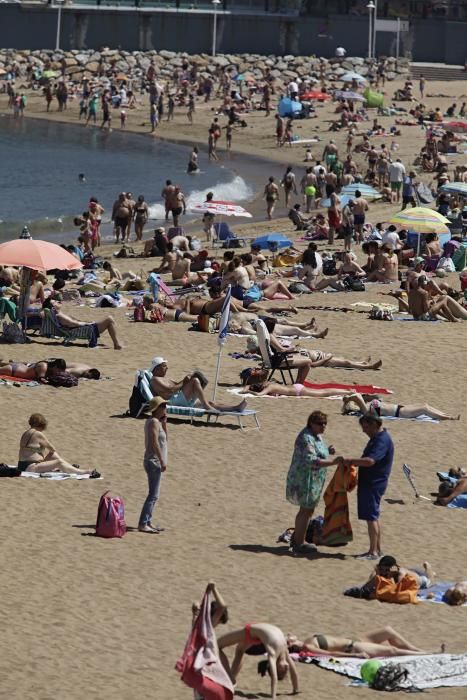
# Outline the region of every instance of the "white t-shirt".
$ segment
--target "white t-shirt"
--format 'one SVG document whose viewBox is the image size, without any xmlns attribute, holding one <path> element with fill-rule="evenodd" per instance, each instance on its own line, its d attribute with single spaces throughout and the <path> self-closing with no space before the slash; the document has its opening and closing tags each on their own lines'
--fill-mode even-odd
<svg viewBox="0 0 467 700">
<path fill-rule="evenodd" d="M 327 170 L 325 166 L 321 164 L 313 167 L 313 172 L 317 177 L 320 173 L 320 170 L 323 170 L 323 174 L 325 175 L 327 174 Z"/>
<path fill-rule="evenodd" d="M 394 251 L 403 244 L 402 243 L 397 232 L 395 231 L 385 231 L 382 236 L 382 245 L 390 246 Z"/>
<path fill-rule="evenodd" d="M 337 57 L 345 57 L 346 53 L 347 53 L 344 47 L 337 47 L 335 51 L 336 58 Z"/>
<path fill-rule="evenodd" d="M 404 165 L 400 162 L 396 162 L 391 163 L 389 170 L 389 176 L 390 182 L 403 182 L 403 179 L 406 172 Z"/>
<path fill-rule="evenodd" d="M 290 95 L 292 95 L 294 93 L 298 93 L 299 90 L 298 83 L 294 81 L 291 81 L 288 85 L 288 90 Z"/>
</svg>

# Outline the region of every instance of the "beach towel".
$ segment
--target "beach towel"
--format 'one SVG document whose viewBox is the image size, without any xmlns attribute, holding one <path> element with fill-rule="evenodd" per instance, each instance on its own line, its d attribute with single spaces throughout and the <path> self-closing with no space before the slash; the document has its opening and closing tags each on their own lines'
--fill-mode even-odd
<svg viewBox="0 0 467 700">
<path fill-rule="evenodd" d="M 39 478 L 51 480 L 55 480 L 59 481 L 72 479 L 73 480 L 83 480 L 91 478 L 89 474 L 71 474 L 59 472 L 46 472 L 42 473 L 26 472 L 22 472 L 20 477 L 34 478 L 38 479 Z M 93 479 L 96 480 L 103 479 L 100 476 L 99 479 Z"/>
<path fill-rule="evenodd" d="M 362 394 L 372 394 L 387 395 L 392 394 L 392 391 L 388 389 L 371 385 L 346 384 L 334 383 L 336 382 L 319 384 L 305 381 L 303 386 L 313 389 L 345 389 Z"/>
<path fill-rule="evenodd" d="M 448 589 L 455 585 L 455 582 L 442 581 L 431 585 L 428 588 L 419 590 L 418 594 L 418 598 L 420 601 L 434 603 L 443 603 L 448 604 L 444 600 L 444 595 Z M 467 607 L 467 602 L 462 605 Z"/>
<path fill-rule="evenodd" d="M 393 318 L 394 321 L 400 321 L 411 322 L 413 321 L 426 323 L 427 321 L 423 320 L 423 321 L 416 319 L 411 316 L 407 315 L 401 315 L 403 314 L 399 315 L 394 315 Z M 442 321 L 439 319 L 429 319 L 428 323 L 429 322 L 436 323 Z"/>
<path fill-rule="evenodd" d="M 418 656 L 399 656 L 380 659 L 383 665 L 392 664 L 400 664 L 409 671 L 407 679 L 401 683 L 404 687 L 414 686 L 420 690 L 424 689 L 442 687 L 460 687 L 467 686 L 467 655 L 440 654 Z M 360 668 L 366 660 L 352 657 L 345 657 L 335 658 L 331 657 L 320 657 L 313 661 L 321 668 L 328 670 L 356 679 L 361 680 Z"/>
<path fill-rule="evenodd" d="M 188 637 L 182 656 L 176 664 L 175 668 L 181 675 L 181 679 L 187 686 L 196 690 L 203 696 L 204 700 L 233 700 L 234 688 L 232 683 L 220 660 L 217 642 L 210 614 L 212 595 L 206 591 L 203 598 L 198 616 Z"/>
<path fill-rule="evenodd" d="M 323 499 L 325 504 L 324 521 L 323 528 L 319 540 L 314 544 L 329 546 L 345 545 L 353 539 L 352 527 L 350 521 L 348 500 L 347 493 L 351 491 L 355 488 L 357 481 L 357 469 L 352 466 L 350 467 L 338 466 L 324 493 Z"/>
<path fill-rule="evenodd" d="M 439 423 L 439 420 L 437 420 L 425 415 L 422 415 L 417 417 L 411 418 L 407 418 L 399 416 L 381 416 L 381 420 L 406 420 L 424 422 Z M 349 411 L 344 415 L 360 416 L 363 414 L 359 411 Z"/>
<path fill-rule="evenodd" d="M 5 382 L 18 383 L 28 383 L 32 381 L 29 379 L 22 378 L 6 375 L 0 375 L 0 380 Z"/>
</svg>

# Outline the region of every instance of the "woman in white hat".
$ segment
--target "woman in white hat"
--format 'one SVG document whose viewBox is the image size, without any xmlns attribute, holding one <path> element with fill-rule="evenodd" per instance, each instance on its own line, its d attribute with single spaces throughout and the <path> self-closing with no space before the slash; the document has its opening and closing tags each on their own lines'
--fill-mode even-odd
<svg viewBox="0 0 467 700">
<path fill-rule="evenodd" d="M 151 522 L 154 507 L 159 497 L 160 492 L 161 474 L 167 470 L 168 453 L 166 419 L 167 419 L 166 410 L 167 402 L 161 397 L 154 397 L 148 404 L 147 411 L 152 416 L 146 420 L 144 430 L 145 440 L 144 466 L 148 479 L 149 490 L 140 515 L 138 527 L 139 532 L 156 534 L 160 532 L 160 528 L 153 526 Z"/>
</svg>

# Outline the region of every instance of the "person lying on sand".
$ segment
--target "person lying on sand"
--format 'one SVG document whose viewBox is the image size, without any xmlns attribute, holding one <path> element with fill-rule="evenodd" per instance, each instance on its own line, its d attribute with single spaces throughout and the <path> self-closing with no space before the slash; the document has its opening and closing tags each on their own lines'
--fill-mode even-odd
<svg viewBox="0 0 467 700">
<path fill-rule="evenodd" d="M 349 394 L 349 390 L 341 389 L 311 389 L 306 387 L 302 384 L 285 385 L 267 381 L 268 370 L 263 370 L 259 368 L 246 368 L 239 374 L 244 388 L 239 393 L 255 393 L 256 396 L 279 396 L 309 398 L 327 398 L 333 396 L 340 396 L 344 397 Z"/>
<path fill-rule="evenodd" d="M 351 393 L 343 399 L 343 414 L 358 411 L 364 414 L 369 412 L 382 417 L 398 417 L 408 419 L 415 418 L 425 415 L 436 420 L 459 420 L 461 415 L 451 416 L 427 404 L 410 405 L 406 406 L 386 403 L 377 398 L 373 398 L 369 401 L 365 401 L 361 394 L 357 393 Z"/>
<path fill-rule="evenodd" d="M 448 482 L 443 482 L 439 485 L 438 494 L 435 502 L 437 505 L 446 506 L 453 501 L 456 497 L 467 493 L 467 477 L 460 477 L 455 486 Z"/>
<path fill-rule="evenodd" d="M 42 307 L 44 309 L 50 309 L 61 326 L 69 329 L 90 325 L 90 323 L 76 319 L 63 313 L 61 309 L 62 306 L 60 302 L 49 298 L 44 303 Z M 124 348 L 118 339 L 115 321 L 112 317 L 108 316 L 96 322 L 91 322 L 94 326 L 99 335 L 107 330 L 113 342 L 115 350 L 120 350 Z"/>
<path fill-rule="evenodd" d="M 49 376 L 55 371 L 64 371 L 68 368 L 64 359 L 55 359 L 29 363 L 10 361 L 1 364 L 0 369 L 0 375 L 38 381 L 45 384 Z"/>
<path fill-rule="evenodd" d="M 238 404 L 231 406 L 207 400 L 204 391 L 207 381 L 200 378 L 200 373 L 195 373 L 187 375 L 178 383 L 167 376 L 168 368 L 168 362 L 162 357 L 154 357 L 151 363 L 151 371 L 153 376 L 151 382 L 151 386 L 154 396 L 160 396 L 166 400 L 170 406 L 190 407 L 201 407 L 209 411 L 217 411 L 242 412 L 248 403 L 244 400 Z"/>
<path fill-rule="evenodd" d="M 298 678 L 295 665 L 289 654 L 287 643 L 284 633 L 276 626 L 266 623 L 245 624 L 245 627 L 229 632 L 218 638 L 218 646 L 221 660 L 233 683 L 237 683 L 237 677 L 241 667 L 244 654 L 254 647 L 262 645 L 267 657 L 267 661 L 261 662 L 259 670 L 263 676 L 266 671 L 265 664 L 271 678 L 271 700 L 277 700 L 277 684 L 290 672 L 293 694 L 298 694 L 299 690 L 298 683 Z M 228 646 L 236 646 L 234 658 L 231 666 L 224 651 Z"/>
<path fill-rule="evenodd" d="M 72 465 L 67 462 L 56 452 L 55 448 L 44 434 L 47 427 L 47 421 L 43 415 L 39 413 L 35 413 L 30 416 L 29 421 L 29 428 L 21 435 L 18 462 L 18 467 L 24 471 L 37 473 L 54 472 L 62 472 L 72 474 L 90 475 L 90 478 L 100 478 L 100 474 L 95 470 L 83 470 L 77 465 Z"/>
<path fill-rule="evenodd" d="M 277 336 L 295 336 L 301 338 L 317 338 L 322 339 L 326 337 L 328 333 L 327 328 L 320 332 L 317 330 L 314 318 L 309 322 L 302 323 L 290 321 L 282 318 L 280 323 L 276 323 L 275 332 Z M 234 333 L 251 336 L 256 334 L 254 326 L 256 319 L 241 321 L 237 319 L 242 315 L 238 313 L 229 321 L 229 332 Z"/>
<path fill-rule="evenodd" d="M 159 313 L 161 320 L 166 321 L 187 322 L 196 323 L 198 319 L 198 315 L 189 314 L 178 308 L 168 308 L 162 303 L 154 302 L 153 296 L 148 295 L 143 296 L 143 306 L 146 311 L 155 311 Z"/>
<path fill-rule="evenodd" d="M 375 586 L 375 576 L 381 576 L 387 579 L 392 580 L 397 584 L 407 573 L 415 578 L 420 589 L 427 589 L 434 581 L 436 575 L 428 562 L 424 561 L 421 569 L 409 569 L 399 566 L 395 558 L 389 555 L 381 557 L 365 587 L 371 590 Z"/>
<path fill-rule="evenodd" d="M 202 298 L 193 298 L 186 300 L 186 305 L 184 310 L 191 314 L 205 314 L 212 315 L 222 311 L 225 295 L 217 285 L 212 285 L 208 290 L 210 299 Z M 248 312 L 253 314 L 251 318 L 255 318 L 256 312 L 266 312 L 273 313 L 287 311 L 297 314 L 297 310 L 289 305 L 283 306 L 267 305 L 256 302 L 248 305 Z M 231 297 L 230 307 L 232 314 L 241 313 L 245 313 L 245 309 L 242 302 Z"/>
<path fill-rule="evenodd" d="M 459 606 L 464 605 L 467 601 L 467 580 L 465 580 L 457 583 L 446 591 L 443 597 L 443 601 L 452 606 Z"/>
<path fill-rule="evenodd" d="M 312 635 L 303 641 L 299 641 L 296 636 L 288 635 L 287 642 L 289 652 L 312 651 L 323 650 L 333 657 L 350 657 L 365 658 L 420 655 L 425 655 L 433 652 L 424 651 L 412 644 L 393 628 L 388 626 L 366 634 L 357 639 L 348 637 L 337 637 L 319 634 Z"/>
<path fill-rule="evenodd" d="M 88 379 L 99 380 L 101 375 L 99 370 L 83 363 L 67 362 L 66 365 L 66 371 L 73 376 L 79 379 L 82 378 Z"/>
</svg>

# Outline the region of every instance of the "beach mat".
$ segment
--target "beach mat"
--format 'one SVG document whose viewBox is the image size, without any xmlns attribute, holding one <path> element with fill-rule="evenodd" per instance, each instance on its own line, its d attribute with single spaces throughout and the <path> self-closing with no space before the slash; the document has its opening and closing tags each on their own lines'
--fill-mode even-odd
<svg viewBox="0 0 467 700">
<path fill-rule="evenodd" d="M 90 479 L 90 474 L 71 474 L 59 472 L 45 472 L 40 474 L 31 472 L 22 472 L 20 476 L 22 477 L 39 479 L 39 478 L 43 479 L 60 481 L 65 480 L 86 480 Z M 92 479 L 96 481 L 102 480 L 102 476 L 98 479 Z"/>
<path fill-rule="evenodd" d="M 342 384 L 340 383 L 328 383 L 318 384 L 305 381 L 304 384 L 307 388 L 316 389 L 344 389 L 362 394 L 368 394 L 387 395 L 392 394 L 392 390 L 371 385 Z"/>
<path fill-rule="evenodd" d="M 411 418 L 406 418 L 399 416 L 381 416 L 381 420 L 400 420 L 404 421 L 409 420 L 409 421 L 428 422 L 438 424 L 440 421 L 425 415 L 422 415 L 417 417 Z M 359 417 L 363 414 L 359 411 L 348 411 L 345 415 L 351 416 L 355 416 Z"/>
<path fill-rule="evenodd" d="M 443 687 L 460 687 L 467 686 L 467 654 L 460 655 L 448 654 L 432 654 L 420 656 L 396 656 L 388 658 L 378 659 L 383 665 L 392 664 L 400 664 L 409 671 L 408 678 L 400 683 L 405 688 L 414 687 L 421 690 L 425 689 Z M 320 658 L 313 661 L 320 667 L 358 680 L 362 683 L 360 670 L 366 659 L 346 657 L 332 658 Z"/>
<path fill-rule="evenodd" d="M 420 589 L 417 594 L 417 597 L 420 601 L 434 603 L 445 603 L 443 598 L 447 590 L 453 586 L 455 582 L 441 581 L 432 585 L 426 589 Z M 467 602 L 462 605 L 467 607 Z"/>
<path fill-rule="evenodd" d="M 33 380 L 6 375 L 1 374 L 0 377 L 0 381 L 19 383 L 27 383 L 35 380 Z"/>
</svg>

